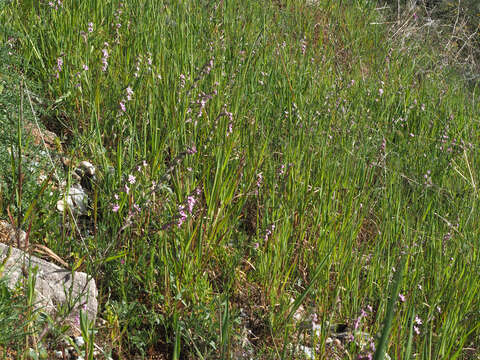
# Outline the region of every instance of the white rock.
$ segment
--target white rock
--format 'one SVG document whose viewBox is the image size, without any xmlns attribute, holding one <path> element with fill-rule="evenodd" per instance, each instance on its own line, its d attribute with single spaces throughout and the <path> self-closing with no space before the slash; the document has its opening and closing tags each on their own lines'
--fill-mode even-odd
<svg viewBox="0 0 480 360">
<path fill-rule="evenodd" d="M 54 351 L 54 354 L 55 358 L 62 359 L 63 359 L 63 355 L 62 351 Z"/>
<path fill-rule="evenodd" d="M 309 359 L 315 359 L 315 354 L 313 349 L 309 347 L 303 345 L 299 345 L 299 349 L 304 353 L 306 358 Z"/>
<path fill-rule="evenodd" d="M 37 268 L 35 284 L 35 308 L 53 315 L 57 310 L 59 305 L 73 304 L 70 314 L 67 318 L 68 323 L 76 323 L 80 311 L 84 305 L 89 321 L 95 322 L 98 304 L 97 297 L 97 289 L 94 279 L 82 272 L 74 272 L 65 269 L 57 265 L 44 260 L 11 246 L 11 252 L 7 259 L 6 258 L 9 252 L 9 246 L 0 242 L 0 263 L 5 261 L 5 267 L 2 275 L 6 278 L 9 288 L 15 289 L 18 282 L 24 279 L 22 268 L 24 264 L 26 269 Z"/>
<path fill-rule="evenodd" d="M 82 336 L 78 336 L 74 338 L 75 344 L 79 347 L 83 347 L 85 344 L 85 342 Z"/>
<path fill-rule="evenodd" d="M 96 171 L 95 167 L 90 162 L 86 161 L 82 161 L 81 163 L 80 161 L 79 167 L 84 170 L 87 174 L 91 176 L 95 175 L 95 171 Z"/>
<path fill-rule="evenodd" d="M 80 184 L 75 184 L 70 187 L 69 191 L 65 194 L 62 199 L 58 200 L 56 205 L 59 212 L 63 213 L 66 209 L 70 209 L 74 215 L 84 215 L 87 213 L 88 197 Z"/>
</svg>

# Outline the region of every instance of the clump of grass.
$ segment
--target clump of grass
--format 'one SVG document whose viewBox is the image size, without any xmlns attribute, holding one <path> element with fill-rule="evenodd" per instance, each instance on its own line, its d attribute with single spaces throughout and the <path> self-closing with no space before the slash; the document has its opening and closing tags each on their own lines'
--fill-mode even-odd
<svg viewBox="0 0 480 360">
<path fill-rule="evenodd" d="M 260 358 L 299 357 L 297 344 L 308 347 L 320 359 L 333 351 L 345 358 L 373 356 L 377 333 L 388 314 L 390 334 L 380 344 L 392 358 L 454 358 L 478 347 L 477 313 L 478 277 L 473 270 L 478 262 L 478 163 L 474 157 L 478 146 L 478 108 L 475 91 L 470 92 L 445 69 L 419 76 L 419 66 L 435 66 L 426 49 L 418 48 L 413 58 L 378 22 L 378 12 L 370 1 L 358 1 L 355 5 L 326 1 L 310 4 L 298 1 L 244 2 L 64 0 L 57 3 L 14 1 L 1 10 L 0 19 L 17 32 L 15 40 L 27 76 L 37 79 L 52 102 L 45 110 L 65 135 L 69 153 L 78 160 L 88 159 L 97 166 L 97 180 L 91 185 L 90 232 L 63 227 L 38 229 L 36 241 L 48 238 L 48 246 L 71 263 L 94 275 L 100 288 L 101 315 L 107 322 L 101 330 L 119 356 L 167 354 L 176 358 L 227 358 L 243 350 Z M 407 258 L 404 275 L 398 281 L 401 300 L 393 312 L 390 288 L 400 258 Z M 350 340 L 333 349 L 326 341 L 335 327 L 326 324 L 339 324 L 351 332 Z M 45 213 L 49 221 L 62 221 L 54 211 Z"/>
</svg>

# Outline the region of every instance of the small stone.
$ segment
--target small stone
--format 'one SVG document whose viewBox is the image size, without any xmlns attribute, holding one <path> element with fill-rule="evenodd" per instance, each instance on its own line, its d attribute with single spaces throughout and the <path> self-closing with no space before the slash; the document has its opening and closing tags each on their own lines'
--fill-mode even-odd
<svg viewBox="0 0 480 360">
<path fill-rule="evenodd" d="M 79 167 L 83 169 L 89 176 L 91 176 L 95 175 L 95 171 L 96 171 L 95 167 L 90 162 L 86 161 L 82 161 L 81 163 L 80 161 Z"/>
<path fill-rule="evenodd" d="M 78 336 L 74 338 L 75 344 L 79 347 L 83 347 L 85 344 L 85 342 L 82 336 Z"/>
<path fill-rule="evenodd" d="M 62 359 L 63 359 L 63 352 L 61 351 L 56 350 L 58 351 L 54 351 L 54 354 L 55 358 Z"/>
<path fill-rule="evenodd" d="M 300 345 L 299 348 L 304 354 L 307 359 L 311 359 L 313 360 L 315 358 L 315 354 L 312 348 L 302 345 Z"/>
<path fill-rule="evenodd" d="M 87 213 L 88 197 L 81 186 L 76 184 L 69 188 L 68 193 L 64 195 L 62 199 L 58 200 L 56 206 L 58 211 L 62 213 L 68 208 L 72 210 L 73 214 L 78 215 L 84 215 Z"/>
</svg>

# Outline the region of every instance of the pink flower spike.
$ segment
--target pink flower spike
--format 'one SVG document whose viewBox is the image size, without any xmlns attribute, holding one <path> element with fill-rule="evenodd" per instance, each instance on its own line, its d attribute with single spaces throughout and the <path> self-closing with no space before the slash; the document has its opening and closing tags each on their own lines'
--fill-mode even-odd
<svg viewBox="0 0 480 360">
<path fill-rule="evenodd" d="M 187 148 L 186 152 L 188 153 L 186 154 L 193 155 L 197 153 L 197 151 L 196 147 L 194 144 L 191 148 Z"/>
<path fill-rule="evenodd" d="M 123 100 L 119 103 L 120 107 L 120 108 L 122 112 L 126 112 L 126 107 L 124 102 Z"/>
<path fill-rule="evenodd" d="M 57 59 L 57 66 L 58 72 L 61 72 L 62 70 L 63 63 L 63 59 L 60 57 L 58 58 Z"/>
<path fill-rule="evenodd" d="M 128 100 L 132 100 L 131 99 L 134 93 L 132 89 L 129 87 L 126 88 L 127 98 Z"/>
<path fill-rule="evenodd" d="M 405 298 L 406 299 L 404 295 L 400 293 L 398 294 L 400 295 L 398 295 L 401 302 L 405 302 Z"/>
<path fill-rule="evenodd" d="M 187 199 L 188 211 L 191 215 L 192 214 L 194 206 L 196 202 L 196 199 L 192 196 L 188 196 Z"/>
</svg>

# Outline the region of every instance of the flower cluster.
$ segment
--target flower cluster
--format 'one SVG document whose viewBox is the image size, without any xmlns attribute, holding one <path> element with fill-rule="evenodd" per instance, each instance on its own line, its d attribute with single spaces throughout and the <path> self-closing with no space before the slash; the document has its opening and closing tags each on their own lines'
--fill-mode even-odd
<svg viewBox="0 0 480 360">
<path fill-rule="evenodd" d="M 306 54 L 307 46 L 307 42 L 305 36 L 300 42 L 301 46 L 301 51 L 303 56 L 304 55 Z"/>
<path fill-rule="evenodd" d="M 177 226 L 181 228 L 182 225 L 187 219 L 189 215 L 193 215 L 193 212 L 196 202 L 197 204 L 198 198 L 201 194 L 201 190 L 198 188 L 194 190 L 193 194 L 187 196 L 186 202 L 184 204 L 180 204 L 178 207 Z"/>
<path fill-rule="evenodd" d="M 105 47 L 102 50 L 102 60 L 101 58 L 102 66 L 102 71 L 105 73 L 108 67 L 108 60 L 109 56 L 108 47 L 109 45 L 106 41 L 104 44 Z"/>
<path fill-rule="evenodd" d="M 63 61 L 62 57 L 58 57 L 57 60 L 57 64 L 56 68 L 55 77 L 57 79 L 59 79 L 59 75 L 62 70 L 63 66 Z"/>
<path fill-rule="evenodd" d="M 275 229 L 275 224 L 272 224 L 270 228 L 267 228 L 266 233 L 265 231 L 264 241 L 267 242 L 270 237 Z"/>
<path fill-rule="evenodd" d="M 52 1 L 49 1 L 48 4 L 50 7 L 56 9 L 54 10 L 58 10 L 58 8 L 63 6 L 62 0 L 57 0 L 56 2 Z"/>
<path fill-rule="evenodd" d="M 263 176 L 262 172 L 261 172 L 257 174 L 257 179 L 256 184 L 255 195 L 258 195 L 259 191 L 263 184 Z"/>
<path fill-rule="evenodd" d="M 124 97 L 119 103 L 120 111 L 120 115 L 121 115 L 126 112 L 126 101 L 131 101 L 134 93 L 130 86 L 129 85 L 126 89 L 126 100 Z"/>
</svg>

